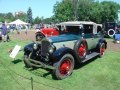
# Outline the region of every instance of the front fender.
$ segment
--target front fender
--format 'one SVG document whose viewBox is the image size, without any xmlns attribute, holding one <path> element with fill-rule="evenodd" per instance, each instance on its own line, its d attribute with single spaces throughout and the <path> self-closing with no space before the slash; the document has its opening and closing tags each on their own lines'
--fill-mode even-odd
<svg viewBox="0 0 120 90">
<path fill-rule="evenodd" d="M 34 43 L 31 43 L 29 44 L 24 47 L 24 51 L 25 53 L 28 52 L 32 52 L 33 51 L 33 47 Z"/>
<path fill-rule="evenodd" d="M 51 55 L 51 59 L 56 62 L 57 61 L 59 61 L 62 57 L 64 55 L 69 53 L 70 54 L 74 57 L 75 55 L 73 54 L 75 54 L 73 50 L 67 47 L 64 47 L 60 48 L 57 50 Z"/>
</svg>

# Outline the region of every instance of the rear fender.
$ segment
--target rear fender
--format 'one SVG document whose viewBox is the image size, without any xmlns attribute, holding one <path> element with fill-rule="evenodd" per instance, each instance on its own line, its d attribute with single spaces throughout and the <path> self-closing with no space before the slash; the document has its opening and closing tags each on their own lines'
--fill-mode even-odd
<svg viewBox="0 0 120 90">
<path fill-rule="evenodd" d="M 97 46 L 98 46 L 102 43 L 105 43 L 105 49 L 107 49 L 107 41 L 104 39 L 100 39 Z"/>
</svg>

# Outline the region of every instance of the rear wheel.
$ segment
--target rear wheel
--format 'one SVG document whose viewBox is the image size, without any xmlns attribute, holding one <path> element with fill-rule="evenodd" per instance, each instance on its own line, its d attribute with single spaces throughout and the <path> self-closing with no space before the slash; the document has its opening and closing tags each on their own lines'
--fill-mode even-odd
<svg viewBox="0 0 120 90">
<path fill-rule="evenodd" d="M 85 59 L 87 52 L 87 46 L 85 42 L 83 41 L 78 41 L 75 46 L 75 52 L 79 60 L 79 62 L 80 62 Z"/>
<path fill-rule="evenodd" d="M 86 45 L 82 43 L 81 43 L 78 48 L 78 53 L 79 57 L 84 59 L 86 55 Z"/>
<path fill-rule="evenodd" d="M 61 60 L 57 62 L 52 65 L 57 69 L 55 69 L 53 75 L 54 73 L 54 76 L 58 79 L 64 79 L 71 75 L 72 71 L 73 73 L 74 65 L 74 59 L 72 55 L 70 54 L 66 54 L 60 59 Z"/>
<path fill-rule="evenodd" d="M 99 47 L 99 54 L 100 52 L 99 56 L 102 57 L 104 55 L 105 51 L 105 43 L 101 43 Z"/>
</svg>

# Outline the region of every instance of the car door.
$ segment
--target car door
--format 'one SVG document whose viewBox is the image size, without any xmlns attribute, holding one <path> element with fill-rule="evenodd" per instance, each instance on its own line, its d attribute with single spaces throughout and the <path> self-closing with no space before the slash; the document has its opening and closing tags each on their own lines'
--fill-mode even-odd
<svg viewBox="0 0 120 90">
<path fill-rule="evenodd" d="M 87 25 L 83 25 L 83 31 L 85 40 L 86 39 L 88 46 L 88 50 L 93 49 L 95 45 L 93 44 L 95 43 L 93 31 L 93 25 L 85 24 Z"/>
</svg>

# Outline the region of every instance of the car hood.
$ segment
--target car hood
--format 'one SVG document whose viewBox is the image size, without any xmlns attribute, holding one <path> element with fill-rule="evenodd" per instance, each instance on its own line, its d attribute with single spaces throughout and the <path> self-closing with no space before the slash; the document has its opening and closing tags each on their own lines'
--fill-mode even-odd
<svg viewBox="0 0 120 90">
<path fill-rule="evenodd" d="M 80 35 L 70 34 L 61 34 L 63 35 L 49 37 L 49 38 L 53 43 L 60 42 L 68 41 L 77 40 L 81 37 Z"/>
</svg>

